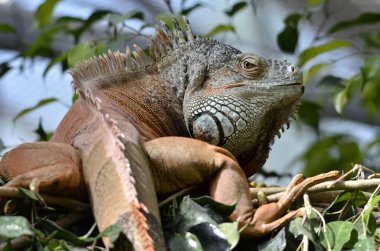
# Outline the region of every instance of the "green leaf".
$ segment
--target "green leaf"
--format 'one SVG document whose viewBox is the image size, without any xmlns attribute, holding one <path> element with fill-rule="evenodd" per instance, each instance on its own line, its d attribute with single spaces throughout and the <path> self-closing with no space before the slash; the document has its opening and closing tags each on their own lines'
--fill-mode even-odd
<svg viewBox="0 0 380 251">
<path fill-rule="evenodd" d="M 346 41 L 338 40 L 334 40 L 324 44 L 306 49 L 299 56 L 298 61 L 298 65 L 301 67 L 307 62 L 312 59 L 321 54 L 334 50 L 341 48 L 347 47 L 351 46 L 351 43 Z"/>
<path fill-rule="evenodd" d="M 184 225 L 183 227 L 185 231 L 186 231 L 193 226 L 197 225 L 204 222 L 213 223 L 211 224 L 217 225 L 217 224 L 214 219 L 211 218 L 208 213 L 207 210 L 192 200 L 189 196 L 185 196 L 182 201 L 180 205 L 180 209 L 179 214 L 183 217 Z"/>
<path fill-rule="evenodd" d="M 312 241 L 315 246 L 315 249 L 319 251 L 320 250 L 324 250 L 320 243 L 320 240 L 318 239 L 316 234 L 314 230 L 307 221 L 305 223 L 302 218 L 297 218 L 289 223 L 289 231 L 296 237 L 305 235 Z"/>
<path fill-rule="evenodd" d="M 368 251 L 377 250 L 378 246 L 375 241 L 373 236 L 369 237 L 367 237 L 362 239 L 356 243 L 353 250 L 358 251 Z"/>
<path fill-rule="evenodd" d="M 0 216 L 0 236 L 7 238 L 16 238 L 25 235 L 33 235 L 33 233 L 30 227 L 30 225 L 27 219 L 23 217 L 19 216 Z"/>
<path fill-rule="evenodd" d="M 362 214 L 362 221 L 364 225 L 364 226 L 368 227 L 369 220 L 373 210 L 374 210 L 375 206 L 376 208 L 377 206 L 380 201 L 380 195 L 377 195 L 370 199 L 365 206 L 363 211 Z"/>
<path fill-rule="evenodd" d="M 247 3 L 245 1 L 242 1 L 235 3 L 229 10 L 225 11 L 225 14 L 230 17 L 234 16 L 236 13 L 243 9 L 247 6 Z"/>
<path fill-rule="evenodd" d="M 325 3 L 327 1 L 325 0 L 308 0 L 307 4 L 309 8 L 310 7 L 314 7 Z"/>
<path fill-rule="evenodd" d="M 76 245 L 83 246 L 89 243 L 93 242 L 94 238 L 89 238 L 83 239 L 77 236 L 71 232 L 67 230 L 62 228 L 52 221 L 47 219 L 39 219 L 36 224 L 35 227 L 42 231 L 48 235 L 53 234 L 55 239 L 59 239 L 64 240 Z"/>
<path fill-rule="evenodd" d="M 355 75 L 347 81 L 345 88 L 336 94 L 335 95 L 333 100 L 334 104 L 334 106 L 338 114 L 342 114 L 345 107 L 355 92 L 355 88 L 362 85 L 362 79 L 359 75 Z"/>
<path fill-rule="evenodd" d="M 303 99 L 300 109 L 298 113 L 301 120 L 306 124 L 310 126 L 317 131 L 319 131 L 319 111 L 321 110 L 321 106 L 317 103 L 312 101 L 304 100 Z"/>
<path fill-rule="evenodd" d="M 16 116 L 13 120 L 14 122 L 16 121 L 23 116 L 39 108 L 54 102 L 59 101 L 55 98 L 49 98 L 41 100 L 34 106 L 29 108 L 27 108 L 23 110 L 19 113 Z"/>
<path fill-rule="evenodd" d="M 99 54 L 99 53 L 103 47 L 102 43 L 96 46 L 92 46 L 89 44 L 85 43 L 81 44 L 80 44 L 76 45 L 72 48 L 70 50 L 67 57 L 68 59 L 68 63 L 69 67 L 74 67 L 78 64 Z"/>
<path fill-rule="evenodd" d="M 294 53 L 296 47 L 298 42 L 298 23 L 302 16 L 297 13 L 293 13 L 295 14 L 291 14 L 284 20 L 285 26 L 284 30 L 279 33 L 277 37 L 277 43 L 282 51 L 290 53 Z"/>
<path fill-rule="evenodd" d="M 9 66 L 8 62 L 3 62 L 5 63 L 1 63 L 0 66 L 0 78 L 6 74 L 10 69 L 13 69 Z"/>
<path fill-rule="evenodd" d="M 345 244 L 350 240 L 352 232 L 354 229 L 354 225 L 352 222 L 346 221 L 332 221 L 334 222 L 329 222 L 326 226 L 326 233 L 323 234 L 322 241 L 322 245 L 327 249 L 333 251 L 338 251 L 342 250 Z"/>
<path fill-rule="evenodd" d="M 10 24 L 4 23 L 0 23 L 0 33 L 16 33 L 16 31 Z"/>
<path fill-rule="evenodd" d="M 209 251 L 220 251 L 229 250 L 229 245 L 227 240 L 223 233 L 218 227 L 218 226 L 211 223 L 206 222 L 202 222 L 204 223 L 201 223 L 191 227 L 188 231 L 196 235 L 201 244 L 203 249 Z"/>
<path fill-rule="evenodd" d="M 220 33 L 225 32 L 235 32 L 235 28 L 231 25 L 227 25 L 222 24 L 218 25 L 211 30 L 202 36 L 207 37 L 212 37 Z"/>
<path fill-rule="evenodd" d="M 176 233 L 173 237 L 169 239 L 168 244 L 169 250 L 174 251 L 180 250 L 183 251 L 203 251 L 201 244 L 198 239 L 194 234 L 187 232 L 183 233 Z"/>
<path fill-rule="evenodd" d="M 187 8 L 184 8 L 181 12 L 180 14 L 183 16 L 186 16 L 190 14 L 188 13 L 190 13 L 196 9 L 203 6 L 203 4 L 199 3 L 195 3 L 195 4 Z"/>
<path fill-rule="evenodd" d="M 53 135 L 53 133 L 47 133 L 44 129 L 42 125 L 42 120 L 40 117 L 38 128 L 34 131 L 39 137 L 37 141 L 49 141 Z"/>
<path fill-rule="evenodd" d="M 83 33 L 89 30 L 90 27 L 95 23 L 99 21 L 104 19 L 105 17 L 106 16 L 114 13 L 114 12 L 107 10 L 96 10 L 98 11 L 94 11 L 85 21 L 84 19 L 83 25 L 76 29 L 77 30 L 72 31 L 73 36 L 74 34 L 74 39 L 76 44 L 80 42 L 79 41 Z"/>
<path fill-rule="evenodd" d="M 239 241 L 240 233 L 239 235 L 238 224 L 237 222 L 231 222 L 233 223 L 228 222 L 226 223 L 219 224 L 219 227 L 222 232 L 223 232 L 227 239 L 229 246 L 231 250 L 236 246 Z"/>
<path fill-rule="evenodd" d="M 96 239 L 99 239 L 104 237 L 108 237 L 109 241 L 110 248 L 112 248 L 114 243 L 117 239 L 122 231 L 122 230 L 119 226 L 115 225 L 112 225 L 108 227 L 107 228 L 97 235 Z"/>
<path fill-rule="evenodd" d="M 37 27 L 40 28 L 45 26 L 49 24 L 53 13 L 53 11 L 56 5 L 60 0 L 45 0 L 37 9 L 35 13 L 35 18 Z"/>
<path fill-rule="evenodd" d="M 43 73 L 43 77 L 45 78 L 49 70 L 56 64 L 65 60 L 67 60 L 68 56 L 68 52 L 63 52 L 62 54 L 57 57 L 53 58 L 48 64 L 45 69 Z"/>
<path fill-rule="evenodd" d="M 19 186 L 18 190 L 27 197 L 32 200 L 37 201 L 39 200 L 38 195 L 37 197 L 36 192 L 32 191 L 31 190 L 20 187 Z"/>
<path fill-rule="evenodd" d="M 304 81 L 305 85 L 308 84 L 309 80 L 318 72 L 323 69 L 327 66 L 332 65 L 328 63 L 319 63 L 314 65 L 307 70 L 304 75 Z"/>
<path fill-rule="evenodd" d="M 60 26 L 57 26 L 42 32 L 35 40 L 29 48 L 23 53 L 25 57 L 33 57 L 37 55 L 37 54 L 42 55 L 53 55 L 51 47 L 52 43 L 52 42 L 57 33 L 61 32 L 64 28 Z"/>
<path fill-rule="evenodd" d="M 115 24 L 121 23 L 129 19 L 137 19 L 144 20 L 144 13 L 139 11 L 132 11 L 124 14 L 120 14 L 114 13 L 107 15 L 107 20 L 112 23 Z"/>
<path fill-rule="evenodd" d="M 5 148 L 6 150 L 6 147 L 2 139 L 0 137 L 0 152 L 4 150 Z"/>
<path fill-rule="evenodd" d="M 360 34 L 359 37 L 364 40 L 366 44 L 368 47 L 372 47 L 378 49 L 380 49 L 380 31 L 375 32 L 374 30 L 373 32 L 369 32 Z"/>
<path fill-rule="evenodd" d="M 363 159 L 363 156 L 358 145 L 357 141 L 351 137 L 346 135 L 335 135 L 325 138 L 319 139 L 310 146 L 301 156 L 301 158 L 304 162 L 304 173 L 306 177 L 312 176 L 339 168 L 341 170 L 347 171 L 351 169 L 352 163 L 362 163 Z"/>
<path fill-rule="evenodd" d="M 204 206 L 209 205 L 219 213 L 220 213 L 225 216 L 229 216 L 235 209 L 237 200 L 234 204 L 228 205 L 216 201 L 209 196 L 201 196 L 203 197 L 193 198 L 191 199 L 201 206 Z"/>
<path fill-rule="evenodd" d="M 339 31 L 357 26 L 372 24 L 379 22 L 380 22 L 380 14 L 376 13 L 362 13 L 360 16 L 354 19 L 349 20 L 345 20 L 336 24 L 328 30 L 328 34 Z"/>
</svg>

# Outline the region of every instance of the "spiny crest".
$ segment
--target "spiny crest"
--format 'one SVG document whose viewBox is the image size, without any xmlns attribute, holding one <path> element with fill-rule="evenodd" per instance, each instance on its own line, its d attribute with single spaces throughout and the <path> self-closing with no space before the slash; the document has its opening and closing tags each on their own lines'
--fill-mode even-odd
<svg viewBox="0 0 380 251">
<path fill-rule="evenodd" d="M 156 25 L 156 34 L 150 39 L 151 43 L 149 47 L 149 51 L 150 57 L 148 57 L 142 49 L 138 45 L 133 45 L 134 49 L 132 52 L 127 45 L 126 53 L 121 53 L 118 51 L 113 52 L 109 50 L 107 54 L 103 54 L 97 57 L 95 57 L 82 63 L 70 72 L 73 78 L 73 81 L 80 87 L 84 89 L 93 89 L 100 88 L 107 85 L 116 85 L 122 83 L 130 78 L 130 73 L 144 70 L 148 67 L 150 67 L 172 51 L 178 49 L 181 45 L 194 43 L 196 38 L 193 34 L 189 23 L 186 17 L 182 17 L 186 27 L 182 30 L 177 20 L 173 17 L 174 30 L 172 32 L 165 23 L 161 22 L 161 27 Z"/>
<path fill-rule="evenodd" d="M 184 44 L 192 44 L 196 39 L 191 29 L 189 22 L 186 17 L 182 17 L 185 24 L 185 29 L 181 29 L 181 28 L 176 18 L 173 17 L 172 19 L 174 26 L 173 33 L 165 23 L 161 21 L 161 27 L 155 25 L 156 31 L 155 36 L 151 38 L 150 53 L 151 58 L 155 63 L 161 58 L 166 55 L 170 52 L 178 48 Z"/>
</svg>

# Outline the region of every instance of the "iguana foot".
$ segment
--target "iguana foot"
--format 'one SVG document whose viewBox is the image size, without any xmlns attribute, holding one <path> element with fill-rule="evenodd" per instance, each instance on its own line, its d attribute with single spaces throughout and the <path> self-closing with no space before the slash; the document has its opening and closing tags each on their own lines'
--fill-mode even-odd
<svg viewBox="0 0 380 251">
<path fill-rule="evenodd" d="M 286 211 L 291 207 L 292 203 L 310 187 L 323 181 L 339 177 L 340 172 L 335 171 L 305 179 L 301 176 L 296 176 L 286 190 L 283 197 L 276 203 L 265 204 L 256 210 L 253 208 L 247 180 L 245 175 L 233 155 L 225 149 L 197 140 L 189 138 L 173 137 L 164 137 L 147 142 L 145 145 L 146 150 L 153 164 L 152 171 L 155 183 L 155 187 L 158 193 L 162 194 L 174 192 L 191 185 L 205 183 L 209 184 L 210 194 L 215 200 L 225 204 L 231 204 L 237 202 L 235 210 L 230 216 L 230 220 L 239 221 L 240 225 L 244 229 L 241 236 L 248 237 L 259 237 L 265 235 L 289 222 L 296 217 L 304 215 L 301 209 L 286 214 Z"/>
<path fill-rule="evenodd" d="M 38 190 L 43 193 L 68 197 L 80 200 L 87 200 L 88 196 L 86 190 L 83 175 L 81 171 L 81 160 L 79 151 L 68 144 L 48 142 L 39 142 L 23 144 L 18 146 L 4 155 L 0 163 L 0 175 L 4 180 L 9 182 L 4 186 L 11 187 L 22 187 L 27 188 L 34 179 L 38 184 Z"/>
<path fill-rule="evenodd" d="M 295 176 L 287 188 L 282 198 L 277 202 L 260 206 L 254 213 L 252 219 L 239 220 L 240 225 L 244 228 L 242 232 L 242 237 L 258 237 L 266 235 L 275 230 L 287 224 L 296 217 L 300 217 L 304 215 L 304 209 L 302 208 L 286 213 L 293 203 L 297 199 L 310 187 L 325 181 L 338 178 L 340 175 L 340 171 L 331 171 L 331 172 L 304 179 L 303 175 L 299 175 Z"/>
</svg>

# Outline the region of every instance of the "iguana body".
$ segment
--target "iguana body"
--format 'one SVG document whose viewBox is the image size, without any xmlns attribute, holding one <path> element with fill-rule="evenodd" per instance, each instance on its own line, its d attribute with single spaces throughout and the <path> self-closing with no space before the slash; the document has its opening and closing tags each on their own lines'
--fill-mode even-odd
<svg viewBox="0 0 380 251">
<path fill-rule="evenodd" d="M 37 143 L 21 146 L 6 154 L 0 164 L 0 174 L 9 180 L 8 186 L 27 186 L 34 177 L 40 178 L 40 191 L 86 199 L 84 182 L 89 192 L 95 217 L 100 230 L 115 223 L 121 226 L 125 235 L 131 242 L 135 250 L 165 250 L 162 239 L 156 194 L 169 194 L 193 184 L 208 182 L 211 196 L 218 201 L 229 204 L 239 198 L 236 209 L 229 218 L 241 221 L 241 226 L 248 225 L 243 232 L 246 236 L 261 236 L 286 223 L 301 213 L 297 211 L 281 218 L 294 200 L 311 184 L 323 180 L 325 175 L 293 185 L 283 200 L 259 208 L 255 214 L 250 198 L 246 175 L 250 176 L 264 164 L 274 137 L 296 110 L 303 92 L 302 75 L 298 68 L 284 61 L 268 60 L 254 54 L 245 54 L 236 49 L 213 40 L 194 37 L 188 24 L 181 30 L 175 20 L 175 28 L 172 33 L 163 25 L 152 39 L 149 59 L 137 46 L 132 59 L 129 49 L 125 54 L 113 52 L 88 61 L 72 71 L 74 88 L 79 92 L 79 100 L 74 104 L 58 127 L 52 141 L 57 143 Z M 30 150 L 38 148 L 41 155 Z"/>
</svg>

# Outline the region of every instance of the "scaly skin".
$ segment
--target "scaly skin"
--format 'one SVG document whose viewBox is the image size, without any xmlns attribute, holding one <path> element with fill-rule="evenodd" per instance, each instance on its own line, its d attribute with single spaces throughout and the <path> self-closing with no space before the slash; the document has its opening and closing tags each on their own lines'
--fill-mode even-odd
<svg viewBox="0 0 380 251">
<path fill-rule="evenodd" d="M 175 30 L 171 33 L 164 24 L 151 40 L 150 59 L 136 45 L 133 59 L 129 50 L 125 54 L 112 52 L 86 62 L 72 71 L 73 84 L 79 93 L 79 100 L 74 104 L 58 127 L 51 143 L 38 143 L 18 147 L 6 154 L 0 164 L 0 175 L 10 181 L 7 186 L 26 186 L 36 177 L 42 180 L 39 191 L 84 199 L 86 192 L 83 184 L 86 184 L 96 221 L 101 231 L 114 222 L 123 228 L 123 236 L 131 242 L 135 250 L 164 250 L 155 193 L 164 195 L 172 193 L 193 184 L 208 183 L 211 196 L 217 201 L 228 204 L 239 198 L 235 211 L 230 216 L 231 220 L 239 220 L 245 237 L 256 237 L 265 235 L 303 213 L 298 211 L 284 215 L 295 199 L 314 183 L 337 177 L 339 173 L 335 172 L 307 179 L 290 187 L 282 200 L 253 210 L 246 178 L 262 167 L 268 155 L 271 143 L 283 125 L 287 124 L 299 105 L 299 100 L 303 93 L 302 74 L 298 68 L 286 62 L 267 59 L 251 53 L 243 53 L 232 47 L 213 40 L 194 37 L 188 24 L 184 18 L 186 25 L 182 30 L 174 19 Z M 119 248 L 128 242 L 118 241 Z M 30 168 L 24 163 L 34 163 Z"/>
</svg>

